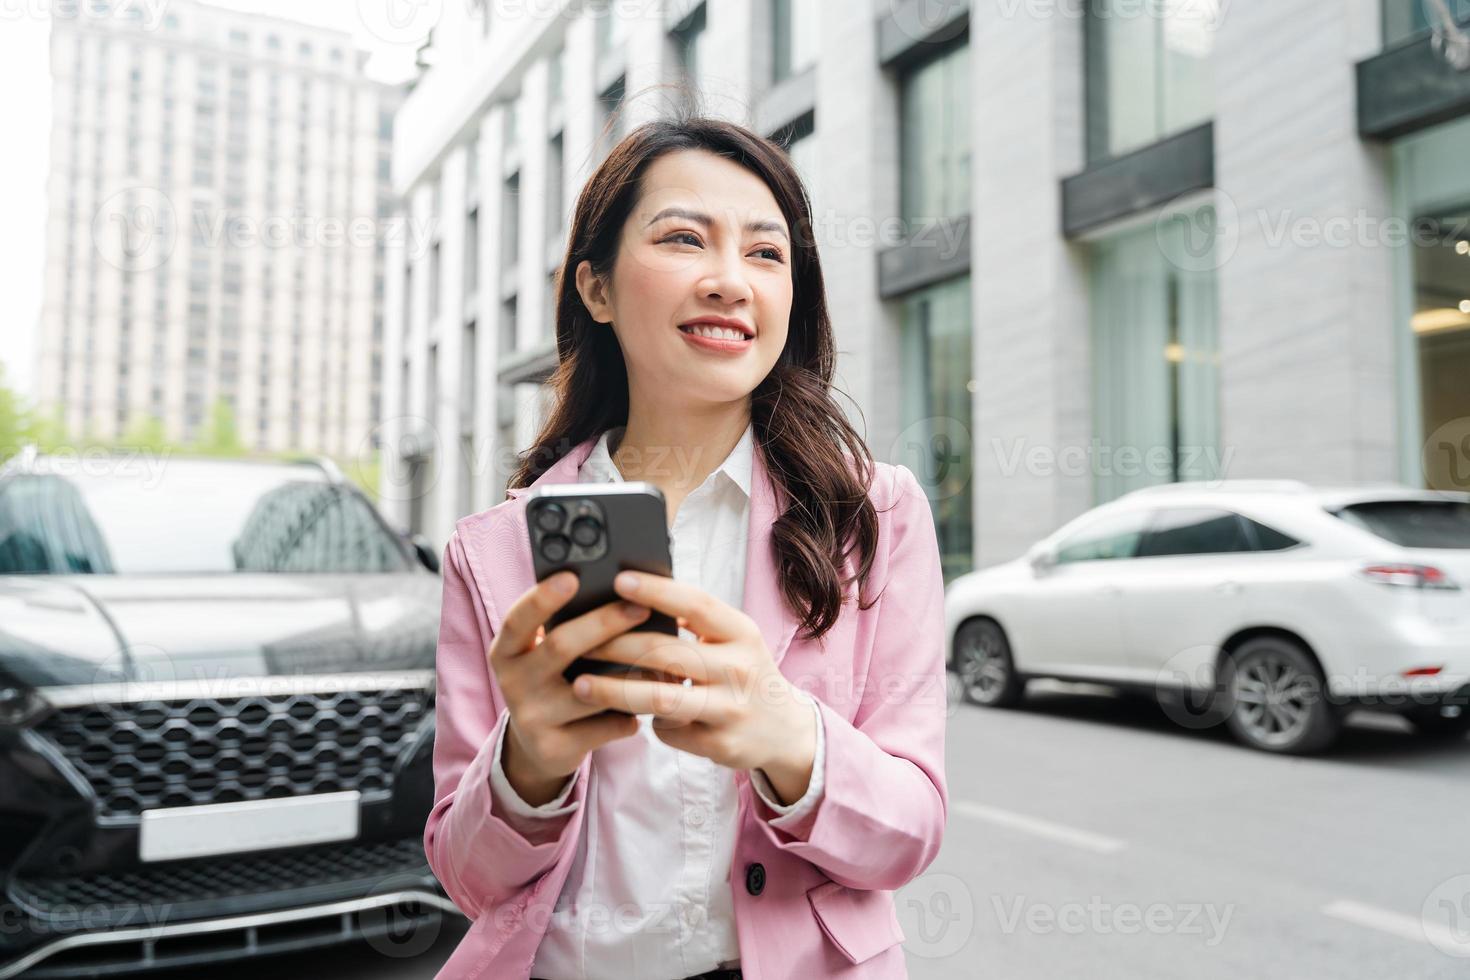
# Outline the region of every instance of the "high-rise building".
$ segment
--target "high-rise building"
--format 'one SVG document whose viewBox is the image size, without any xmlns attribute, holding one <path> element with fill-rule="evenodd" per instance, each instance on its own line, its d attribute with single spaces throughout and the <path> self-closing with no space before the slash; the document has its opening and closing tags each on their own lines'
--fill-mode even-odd
<svg viewBox="0 0 1470 980">
<path fill-rule="evenodd" d="M 87 3 L 53 15 L 51 43 L 53 123 L 45 285 L 36 387 L 42 411 L 58 413 L 71 434 L 113 440 L 147 428 L 173 441 L 192 441 L 224 410 L 246 448 L 351 454 L 373 439 L 381 412 L 383 255 L 392 207 L 388 181 L 392 120 L 403 93 L 363 75 L 365 56 L 343 32 L 177 0 L 166 5 Z"/>
<path fill-rule="evenodd" d="M 445 5 L 425 72 L 397 119 L 393 182 L 406 214 L 436 229 L 431 245 L 389 252 L 384 489 L 396 518 L 442 542 L 458 517 L 498 503 L 516 451 L 526 449 L 544 411 L 541 382 L 556 363 L 547 282 L 564 250 L 568 208 L 617 133 L 669 105 L 661 82 L 687 77 L 703 90 L 706 108 L 782 140 L 809 184 L 839 356 L 838 383 L 861 410 L 860 428 L 878 458 L 910 466 L 932 499 L 946 576 L 1011 558 L 1085 509 L 1148 483 L 1225 477 L 1384 482 L 1470 490 L 1470 71 L 1470 0 L 1284 0 L 1257 5 L 1216 0 L 819 3 L 815 0 L 662 0 L 642 4 L 530 5 Z"/>
</svg>

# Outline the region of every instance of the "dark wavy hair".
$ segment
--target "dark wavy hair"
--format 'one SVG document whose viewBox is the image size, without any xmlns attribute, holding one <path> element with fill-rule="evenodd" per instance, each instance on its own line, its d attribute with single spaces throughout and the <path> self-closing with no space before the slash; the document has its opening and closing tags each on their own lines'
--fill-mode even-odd
<svg viewBox="0 0 1470 980">
<path fill-rule="evenodd" d="M 575 207 L 566 254 L 556 278 L 556 340 L 559 363 L 550 380 L 554 407 L 531 448 L 517 457 L 519 465 L 508 486 L 526 487 L 575 446 L 627 421 L 629 398 L 626 364 L 614 332 L 593 320 L 576 289 L 575 272 L 584 259 L 600 278 L 612 272 L 622 229 L 639 196 L 642 175 L 654 160 L 673 151 L 704 150 L 731 160 L 760 177 L 771 190 L 791 230 L 793 297 L 787 341 L 773 369 L 750 395 L 754 441 L 770 475 L 778 500 L 772 536 L 783 596 L 809 638 L 819 637 L 835 626 L 849 583 L 866 584 L 874 558 L 878 533 L 875 509 L 867 494 L 875 469 L 871 452 L 835 402 L 832 381 L 836 357 L 821 268 L 812 229 L 810 200 L 799 176 L 782 146 L 732 122 L 687 114 L 640 124 L 616 145 L 583 187 Z M 844 579 L 840 574 L 855 548 L 856 573 Z"/>
</svg>

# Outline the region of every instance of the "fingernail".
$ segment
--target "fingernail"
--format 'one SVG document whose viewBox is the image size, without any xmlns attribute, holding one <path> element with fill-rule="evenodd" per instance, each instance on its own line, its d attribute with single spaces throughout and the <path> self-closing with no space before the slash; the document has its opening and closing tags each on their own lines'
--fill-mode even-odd
<svg viewBox="0 0 1470 980">
<path fill-rule="evenodd" d="M 632 619 L 641 618 L 644 614 L 648 612 L 648 607 L 634 603 L 626 602 L 622 602 L 622 610 L 625 616 Z"/>
<path fill-rule="evenodd" d="M 574 683 L 574 691 L 577 696 L 584 697 L 590 693 L 591 689 L 591 681 L 585 678 L 578 678 Z"/>
<path fill-rule="evenodd" d="M 628 572 L 622 572 L 616 578 L 615 584 L 623 590 L 631 592 L 636 590 L 638 585 L 638 578 L 634 573 Z"/>
<path fill-rule="evenodd" d="M 573 594 L 576 590 L 578 581 L 577 577 L 573 574 L 569 573 L 564 573 L 558 576 L 554 585 L 555 591 L 559 594 L 568 596 Z"/>
</svg>

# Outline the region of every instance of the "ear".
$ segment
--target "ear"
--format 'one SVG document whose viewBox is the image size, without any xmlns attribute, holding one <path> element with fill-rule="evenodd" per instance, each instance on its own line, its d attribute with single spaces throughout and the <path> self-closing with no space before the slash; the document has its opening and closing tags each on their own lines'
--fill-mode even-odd
<svg viewBox="0 0 1470 980">
<path fill-rule="evenodd" d="M 577 267 L 575 275 L 575 285 L 584 304 L 595 321 L 601 323 L 610 323 L 613 318 L 605 283 L 593 273 L 590 262 L 584 259 Z"/>
</svg>

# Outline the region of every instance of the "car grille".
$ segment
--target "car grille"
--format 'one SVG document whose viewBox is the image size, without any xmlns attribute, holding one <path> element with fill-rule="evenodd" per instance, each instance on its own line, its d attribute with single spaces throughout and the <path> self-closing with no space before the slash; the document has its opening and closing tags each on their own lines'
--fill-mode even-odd
<svg viewBox="0 0 1470 980">
<path fill-rule="evenodd" d="M 152 924 L 251 910 L 252 905 L 278 908 L 341 895 L 346 891 L 365 893 L 435 885 L 425 858 L 421 835 L 396 840 L 340 843 L 281 851 L 167 862 L 118 872 L 47 877 L 19 875 L 10 882 L 10 899 L 39 921 L 75 916 L 77 908 L 89 910 L 89 928 Z"/>
<path fill-rule="evenodd" d="M 38 725 L 37 733 L 54 744 L 94 789 L 101 816 L 135 818 L 142 810 L 358 790 L 366 800 L 390 795 L 395 762 L 424 719 L 433 714 L 433 693 L 431 689 L 403 687 L 384 690 L 256 695 L 219 699 L 154 700 L 69 706 L 56 710 Z"/>
</svg>

